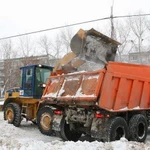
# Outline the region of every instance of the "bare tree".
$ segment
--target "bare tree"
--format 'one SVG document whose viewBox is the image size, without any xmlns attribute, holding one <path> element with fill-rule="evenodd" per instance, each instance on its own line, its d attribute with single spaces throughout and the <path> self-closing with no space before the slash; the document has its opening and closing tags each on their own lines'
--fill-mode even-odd
<svg viewBox="0 0 150 150">
<path fill-rule="evenodd" d="M 137 44 L 137 50 L 139 53 L 140 63 L 142 63 L 142 59 L 141 55 L 142 49 L 142 43 L 145 38 L 145 34 L 147 29 L 146 26 L 146 18 L 144 17 L 137 17 L 133 18 L 129 18 L 129 21 L 128 21 L 131 28 L 132 32 L 133 33 L 132 38 L 135 39 L 135 42 L 133 41 L 131 41 L 135 43 L 133 43 L 136 47 Z"/>
<path fill-rule="evenodd" d="M 29 64 L 33 63 L 32 62 L 32 58 L 31 60 L 32 56 L 36 55 L 36 53 L 34 43 L 29 36 L 24 36 L 23 38 L 22 36 L 19 40 L 18 46 L 19 44 L 18 49 L 21 53 L 21 56 L 24 58 L 22 62 L 22 64 L 23 66 Z"/>
<path fill-rule="evenodd" d="M 121 22 L 123 23 L 119 23 L 115 24 L 115 29 L 117 41 L 119 41 L 121 44 L 118 49 L 119 61 L 122 61 L 122 55 L 125 54 L 129 53 L 131 50 L 133 48 L 129 46 L 132 45 L 131 41 L 129 40 L 130 36 L 130 30 L 131 30 L 129 26 L 126 24 L 124 23 L 126 22 Z"/>
<path fill-rule="evenodd" d="M 60 35 L 62 43 L 62 44 L 66 50 L 66 52 L 67 54 L 70 50 L 70 42 L 73 36 L 73 33 L 72 28 L 68 28 L 70 27 L 66 28 L 62 30 L 61 29 Z"/>
<path fill-rule="evenodd" d="M 42 53 L 43 53 L 44 50 L 44 53 L 46 53 L 47 57 L 46 63 L 49 64 L 49 59 L 51 58 L 55 58 L 54 53 L 51 51 L 52 47 L 52 43 L 49 38 L 45 35 L 45 36 L 40 37 L 40 39 L 38 43 L 43 50 Z"/>
<path fill-rule="evenodd" d="M 62 57 L 65 53 L 65 51 L 61 49 L 62 47 L 62 43 L 59 35 L 57 34 L 55 39 L 53 43 L 52 44 L 52 49 L 54 53 L 54 55 L 57 59 Z"/>
<path fill-rule="evenodd" d="M 13 48 L 13 44 L 11 40 L 9 39 L 10 40 L 5 40 L 0 43 L 1 45 L 1 47 L 2 55 L 1 55 L 3 59 L 7 59 L 14 58 L 17 56 L 17 50 L 16 52 Z"/>
<path fill-rule="evenodd" d="M 1 49 L 3 52 L 3 57 L 4 61 L 3 59 L 4 64 L 3 69 L 4 67 L 3 72 L 4 76 L 3 81 L 4 84 L 3 85 L 1 93 L 5 94 L 4 93 L 5 90 L 10 88 L 12 86 L 16 86 L 18 84 L 16 75 L 17 73 L 13 66 L 13 64 L 11 60 L 10 62 L 11 58 L 15 58 L 17 56 L 17 52 L 15 50 L 14 52 L 13 45 L 13 44 L 11 40 L 6 40 L 2 42 L 1 43 Z"/>
</svg>

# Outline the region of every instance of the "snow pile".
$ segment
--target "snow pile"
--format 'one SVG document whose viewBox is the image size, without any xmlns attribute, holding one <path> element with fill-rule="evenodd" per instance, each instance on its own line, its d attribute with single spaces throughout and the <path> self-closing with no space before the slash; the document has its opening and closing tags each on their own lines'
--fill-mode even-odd
<svg viewBox="0 0 150 150">
<path fill-rule="evenodd" d="M 120 141 L 103 143 L 98 141 L 92 142 L 91 143 L 86 141 L 82 142 L 80 141 L 76 142 L 68 141 L 70 142 L 54 141 L 48 142 L 46 143 L 42 141 L 32 140 L 30 140 L 26 141 L 17 139 L 5 138 L 0 137 L 0 149 L 5 150 L 10 150 L 8 149 L 15 150 L 48 150 L 46 149 L 55 150 L 93 150 L 141 150 L 139 149 L 145 150 L 149 148 L 150 147 L 150 143 L 145 143 L 147 144 L 141 143 L 133 142 L 129 142 L 125 139 L 123 137 Z"/>
<path fill-rule="evenodd" d="M 22 121 L 21 125 L 19 128 L 15 127 L 12 125 L 3 120 L 3 114 L 4 113 L 0 112 L 0 150 L 149 150 L 150 148 L 150 142 L 149 135 L 146 142 L 147 143 L 130 142 L 123 138 L 119 141 L 111 142 L 107 142 L 105 143 L 96 141 L 92 142 L 91 143 L 86 141 L 82 142 L 82 141 L 75 142 L 69 141 L 63 142 L 61 139 L 54 136 L 46 136 L 40 133 L 36 125 L 35 125 L 30 122 Z"/>
</svg>

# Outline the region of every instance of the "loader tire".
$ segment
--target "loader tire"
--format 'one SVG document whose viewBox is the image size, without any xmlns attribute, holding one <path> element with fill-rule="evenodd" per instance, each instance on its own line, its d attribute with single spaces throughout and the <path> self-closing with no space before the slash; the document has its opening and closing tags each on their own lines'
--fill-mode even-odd
<svg viewBox="0 0 150 150">
<path fill-rule="evenodd" d="M 126 137 L 124 138 L 128 139 L 128 127 L 127 123 L 124 118 L 120 117 L 113 117 L 115 118 L 110 118 L 108 121 L 106 129 L 106 135 L 107 133 L 106 137 L 106 141 L 109 142 L 113 141 L 120 140 L 121 137 Z"/>
<path fill-rule="evenodd" d="M 144 115 L 140 114 L 137 114 L 133 116 L 132 117 L 129 122 L 129 140 L 134 141 L 140 142 L 144 142 L 147 136 L 147 134 L 148 126 L 147 121 Z"/>
<path fill-rule="evenodd" d="M 7 120 L 8 122 L 8 123 L 12 124 L 17 127 L 20 125 L 21 121 L 21 109 L 19 105 L 15 103 L 9 103 L 9 105 L 8 103 L 4 109 L 4 120 Z"/>
<path fill-rule="evenodd" d="M 51 136 L 53 132 L 52 129 L 52 124 L 53 116 L 53 112 L 50 107 L 44 106 L 46 107 L 43 107 L 38 111 L 37 116 L 37 124 L 39 129 L 42 134 L 50 136 L 50 134 Z"/>
<path fill-rule="evenodd" d="M 70 125 L 66 123 L 65 117 L 63 117 L 61 121 L 60 127 L 61 131 L 60 130 L 61 137 L 63 140 L 68 141 L 76 141 L 74 142 L 78 141 L 82 134 L 83 133 L 78 133 L 78 132 L 74 130 L 70 130 Z"/>
</svg>

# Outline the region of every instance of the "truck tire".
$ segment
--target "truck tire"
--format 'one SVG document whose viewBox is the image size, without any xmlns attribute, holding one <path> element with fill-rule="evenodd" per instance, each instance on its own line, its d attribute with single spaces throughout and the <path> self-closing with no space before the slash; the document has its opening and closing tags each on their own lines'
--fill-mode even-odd
<svg viewBox="0 0 150 150">
<path fill-rule="evenodd" d="M 62 139 L 61 132 L 59 131 L 55 131 L 55 135 L 60 138 Z"/>
<path fill-rule="evenodd" d="M 70 125 L 66 123 L 65 117 L 63 117 L 61 121 L 60 127 L 61 131 L 60 130 L 61 137 L 63 140 L 68 141 L 76 141 L 74 142 L 78 141 L 82 134 L 83 133 L 79 133 L 74 130 L 70 130 Z"/>
<path fill-rule="evenodd" d="M 132 116 L 129 122 L 129 140 L 134 141 L 140 142 L 144 142 L 147 136 L 147 134 L 148 126 L 147 121 L 145 116 L 141 114 L 137 114 L 133 116 Z"/>
<path fill-rule="evenodd" d="M 51 136 L 53 132 L 52 129 L 52 125 L 53 115 L 53 111 L 47 106 L 42 107 L 38 112 L 37 115 L 37 124 L 39 129 L 42 134 L 50 136 L 50 134 Z"/>
<path fill-rule="evenodd" d="M 4 120 L 7 120 L 8 122 L 8 123 L 12 124 L 17 127 L 20 125 L 21 121 L 21 109 L 19 105 L 15 103 L 8 103 L 4 109 Z"/>
<path fill-rule="evenodd" d="M 109 142 L 117 140 L 120 140 L 121 137 L 126 137 L 124 138 L 128 139 L 128 127 L 127 123 L 125 119 L 121 117 L 113 117 L 115 118 L 110 118 L 108 121 L 106 129 L 107 133 L 106 137 L 106 141 Z"/>
</svg>

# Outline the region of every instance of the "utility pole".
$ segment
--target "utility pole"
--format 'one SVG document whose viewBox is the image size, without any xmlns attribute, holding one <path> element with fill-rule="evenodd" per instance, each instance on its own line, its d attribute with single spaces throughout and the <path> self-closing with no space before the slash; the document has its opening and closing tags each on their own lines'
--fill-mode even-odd
<svg viewBox="0 0 150 150">
<path fill-rule="evenodd" d="M 111 17 L 110 15 L 111 21 L 111 38 L 114 39 L 115 37 L 114 25 L 113 18 L 113 10 L 114 0 L 112 0 L 111 13 Z"/>
</svg>

